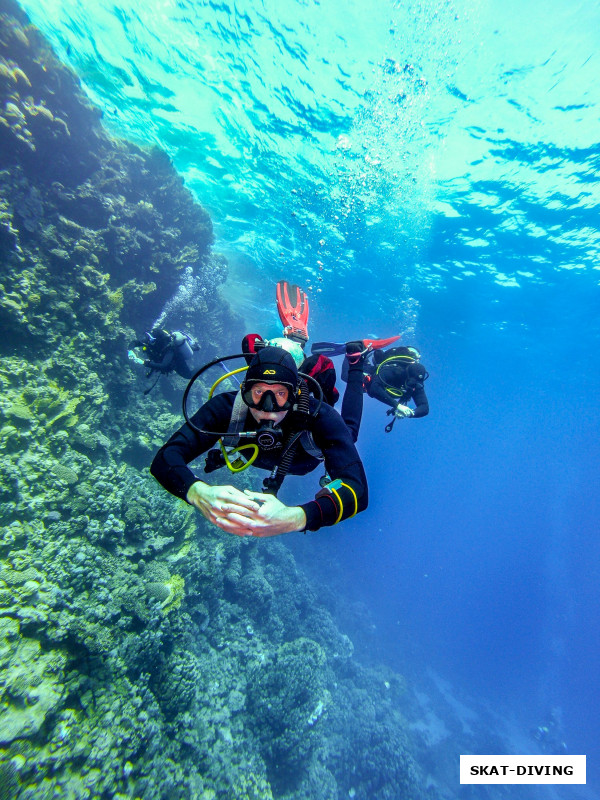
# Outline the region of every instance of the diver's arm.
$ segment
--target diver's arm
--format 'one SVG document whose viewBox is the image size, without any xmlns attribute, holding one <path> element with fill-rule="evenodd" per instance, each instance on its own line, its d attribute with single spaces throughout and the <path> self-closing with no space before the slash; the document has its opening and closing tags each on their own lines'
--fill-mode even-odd
<svg viewBox="0 0 600 800">
<path fill-rule="evenodd" d="M 421 385 L 415 389 L 412 397 L 415 407 L 413 410 L 413 418 L 425 417 L 429 412 L 429 403 L 423 386 Z"/>
<path fill-rule="evenodd" d="M 313 531 L 325 526 L 331 526 L 366 509 L 368 504 L 368 489 L 366 475 L 359 455 L 346 425 L 338 413 L 329 407 L 322 406 L 321 410 L 312 427 L 313 440 L 323 452 L 326 469 L 332 480 L 331 489 L 326 488 L 319 492 L 315 499 L 300 506 L 306 516 L 306 524 L 305 529 Z"/>
<path fill-rule="evenodd" d="M 374 398 L 385 404 L 394 408 L 398 402 L 398 398 L 391 395 L 386 389 L 379 377 L 374 375 L 367 384 L 367 392 L 369 396 Z"/>
<path fill-rule="evenodd" d="M 187 501 L 191 485 L 200 480 L 188 466 L 189 463 L 212 447 L 218 438 L 218 434 L 227 431 L 231 415 L 234 393 L 223 393 L 206 402 L 190 419 L 198 428 L 216 433 L 198 434 L 186 423 L 162 446 L 155 456 L 150 468 L 151 473 L 165 489 L 175 496 Z"/>
<path fill-rule="evenodd" d="M 160 362 L 154 362 L 150 360 L 146 360 L 144 363 L 145 366 L 157 371 L 161 372 L 165 372 L 169 370 L 173 361 L 174 357 L 174 352 L 173 348 L 169 347 L 165 354 L 163 358 Z"/>
</svg>

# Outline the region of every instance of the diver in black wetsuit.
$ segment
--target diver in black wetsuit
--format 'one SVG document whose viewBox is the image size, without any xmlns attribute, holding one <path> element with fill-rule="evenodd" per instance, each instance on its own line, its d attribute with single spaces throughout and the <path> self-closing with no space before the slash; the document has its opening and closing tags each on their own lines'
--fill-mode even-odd
<svg viewBox="0 0 600 800">
<path fill-rule="evenodd" d="M 358 430 L 362 413 L 362 397 L 358 390 L 359 384 L 372 397 L 391 407 L 387 414 L 393 415 L 393 419 L 386 427 L 386 431 L 390 432 L 396 419 L 425 417 L 429 412 L 429 404 L 424 388 L 424 382 L 428 376 L 427 370 L 420 362 L 420 353 L 415 347 L 397 347 L 386 350 L 365 348 L 362 341 L 347 343 L 347 360 L 342 372 L 342 379 L 348 382 L 341 414 L 352 429 L 351 419 L 353 415 L 357 420 L 353 426 Z M 414 409 L 407 404 L 412 401 Z M 346 408 L 346 397 L 348 397 L 348 407 Z"/>
<path fill-rule="evenodd" d="M 181 376 L 188 379 L 192 377 L 194 371 L 192 363 L 193 352 L 199 350 L 199 346 L 190 336 L 179 331 L 170 332 L 159 328 L 154 328 L 151 332 L 147 332 L 142 340 L 137 340 L 130 345 L 129 355 L 132 360 L 150 369 L 149 376 L 154 372 L 158 372 L 162 374 L 167 374 L 174 371 Z M 132 351 L 136 348 L 141 348 L 148 358 L 142 359 L 136 356 Z"/>
<path fill-rule="evenodd" d="M 316 530 L 323 526 L 333 525 L 364 510 L 368 503 L 368 490 L 364 469 L 346 424 L 330 406 L 309 396 L 306 383 L 300 379 L 294 358 L 280 347 L 267 346 L 257 352 L 251 362 L 240 390 L 216 395 L 201 407 L 169 440 L 157 453 L 151 466 L 151 473 L 168 491 L 198 508 L 205 518 L 225 531 L 241 536 L 272 536 L 293 531 Z M 250 459 L 253 466 L 271 471 L 264 493 L 241 491 L 230 485 L 210 486 L 203 482 L 187 465 L 214 445 L 220 439 L 230 446 L 244 445 L 255 450 Z M 274 496 L 286 472 L 302 476 L 315 469 L 323 460 L 330 482 L 311 500 L 299 506 L 286 506 Z M 232 471 L 236 471 L 236 462 L 229 462 L 229 453 L 222 456 Z"/>
<path fill-rule="evenodd" d="M 415 347 L 397 347 L 384 351 L 375 351 L 373 355 L 373 365 L 368 367 L 365 388 L 369 395 L 392 407 L 394 415 L 399 418 L 410 417 L 419 418 L 429 414 L 429 404 L 424 388 L 424 382 L 428 376 L 428 372 L 420 361 L 420 352 Z M 412 400 L 416 408 L 408 408 L 408 402 Z"/>
</svg>

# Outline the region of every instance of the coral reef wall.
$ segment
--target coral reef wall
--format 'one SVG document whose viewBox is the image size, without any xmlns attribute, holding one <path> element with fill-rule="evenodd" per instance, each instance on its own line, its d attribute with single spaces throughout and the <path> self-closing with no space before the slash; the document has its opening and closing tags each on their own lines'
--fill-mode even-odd
<svg viewBox="0 0 600 800">
<path fill-rule="evenodd" d="M 353 662 L 351 641 L 339 632 L 280 542 L 242 542 L 199 524 L 192 510 L 157 487 L 146 470 L 154 450 L 180 422 L 176 404 L 181 386 L 166 379 L 147 397 L 126 358 L 128 340 L 154 320 L 192 269 L 195 291 L 189 320 L 206 354 L 234 349 L 235 317 L 217 295 L 227 266 L 212 250 L 211 220 L 186 189 L 165 154 L 111 137 L 74 76 L 60 61 L 12 0 L 0 0 L 0 585 L 0 800 L 54 798 L 193 798 L 419 798 L 417 774 L 397 702 L 403 691 L 403 679 L 383 670 L 375 675 Z"/>
</svg>

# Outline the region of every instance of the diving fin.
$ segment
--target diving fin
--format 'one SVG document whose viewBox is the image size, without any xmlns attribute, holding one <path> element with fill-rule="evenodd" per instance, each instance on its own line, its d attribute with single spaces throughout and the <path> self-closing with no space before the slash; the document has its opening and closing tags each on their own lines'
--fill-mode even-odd
<svg viewBox="0 0 600 800">
<path fill-rule="evenodd" d="M 321 355 L 332 356 L 345 354 L 346 350 L 346 343 L 322 342 L 318 342 L 311 345 L 311 354 L 316 355 Z"/>
<path fill-rule="evenodd" d="M 315 354 L 331 356 L 346 354 L 346 342 L 341 343 L 329 342 L 318 342 L 311 345 L 311 354 Z M 402 336 L 399 335 L 383 339 L 362 339 L 365 349 L 382 349 L 397 341 Z"/>
<path fill-rule="evenodd" d="M 282 280 L 277 283 L 277 307 L 280 319 L 284 326 L 284 336 L 304 346 L 308 339 L 307 327 L 309 311 L 308 297 L 304 291 L 294 284 Z"/>
</svg>

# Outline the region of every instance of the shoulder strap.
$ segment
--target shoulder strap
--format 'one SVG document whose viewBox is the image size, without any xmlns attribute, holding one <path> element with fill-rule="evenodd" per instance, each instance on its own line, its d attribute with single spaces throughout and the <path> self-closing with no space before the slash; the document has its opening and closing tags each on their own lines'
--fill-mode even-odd
<svg viewBox="0 0 600 800">
<path fill-rule="evenodd" d="M 233 406 L 227 433 L 222 439 L 223 444 L 228 447 L 237 446 L 239 439 L 239 435 L 243 429 L 247 417 L 248 407 L 244 402 L 242 398 L 241 389 L 236 395 Z"/>
<path fill-rule="evenodd" d="M 319 460 L 323 460 L 323 452 L 318 448 L 310 431 L 305 430 L 300 437 L 300 443 L 307 454 Z"/>
</svg>

